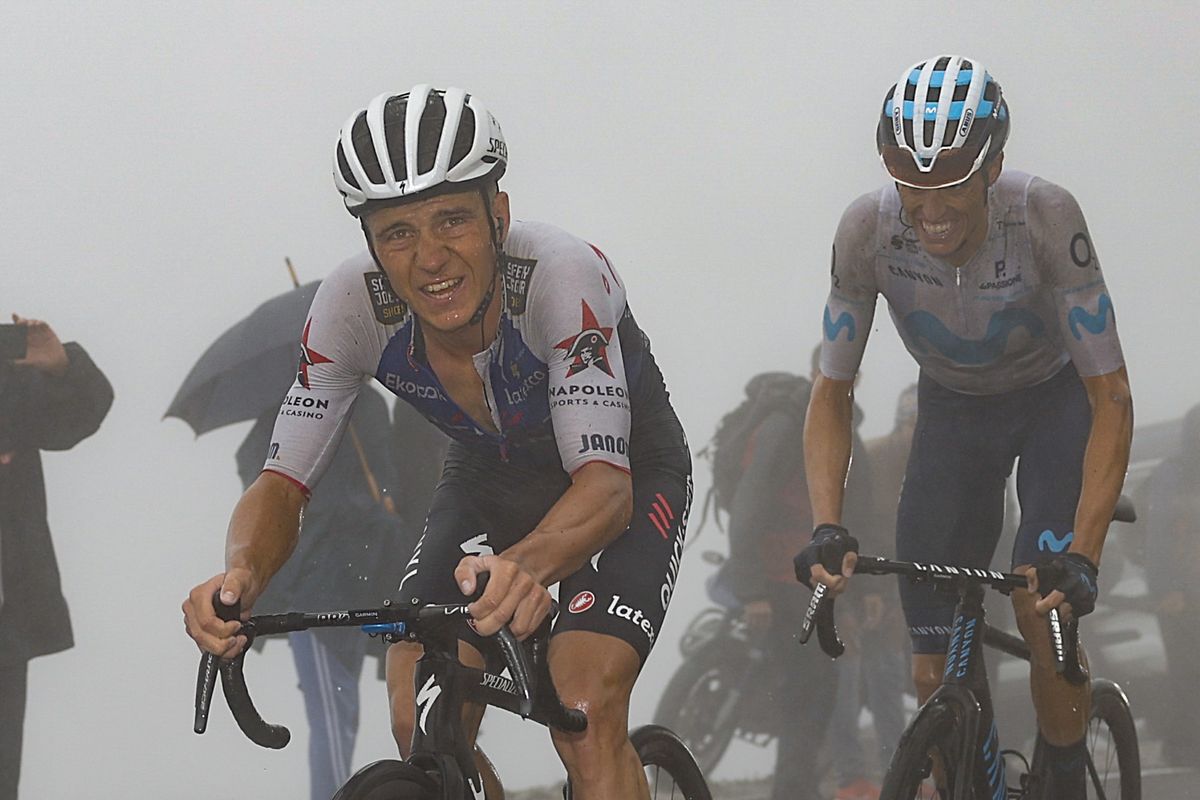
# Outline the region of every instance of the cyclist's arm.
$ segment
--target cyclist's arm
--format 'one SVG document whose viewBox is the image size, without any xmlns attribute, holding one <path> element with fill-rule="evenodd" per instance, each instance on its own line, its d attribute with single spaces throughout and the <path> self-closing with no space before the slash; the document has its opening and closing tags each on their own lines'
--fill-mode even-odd
<svg viewBox="0 0 1200 800">
<path fill-rule="evenodd" d="M 805 464 L 814 523 L 841 523 L 844 493 L 852 446 L 853 386 L 871 328 L 878 291 L 873 274 L 873 248 L 878 226 L 878 192 L 859 197 L 847 208 L 842 217 L 835 237 L 830 268 L 831 288 L 823 315 L 820 366 L 820 374 L 815 379 L 804 431 Z"/>
<path fill-rule="evenodd" d="M 231 517 L 226 540 L 226 576 L 221 588 L 237 595 L 245 608 L 250 608 L 269 582 L 294 550 L 299 534 L 302 511 L 307 501 L 305 492 L 296 481 L 266 469 L 255 480 L 238 501 Z"/>
<path fill-rule="evenodd" d="M 1129 457 L 1133 426 L 1133 413 L 1130 389 L 1125 366 L 1116 371 L 1103 375 L 1083 378 L 1092 410 L 1092 422 L 1084 459 L 1082 488 L 1075 519 L 1075 536 L 1069 551 L 1082 553 L 1094 563 L 1099 564 L 1105 536 L 1124 482 Z"/>
<path fill-rule="evenodd" d="M 1039 267 L 1046 272 L 1054 293 L 1061 334 L 1071 358 L 1086 387 L 1092 411 L 1091 425 L 1083 467 L 1083 483 L 1075 519 L 1075 535 L 1069 550 L 1083 554 L 1098 565 L 1105 535 L 1126 474 L 1132 435 L 1133 413 L 1129 382 L 1117 333 L 1113 305 L 1081 209 L 1068 191 L 1046 181 L 1035 178 L 1030 187 L 1028 199 L 1031 236 Z"/>
<path fill-rule="evenodd" d="M 532 532 L 500 555 L 517 563 L 543 586 L 549 586 L 572 574 L 583 566 L 589 558 L 609 544 L 627 528 L 632 514 L 632 480 L 629 473 L 604 462 L 591 461 L 572 474 L 572 484 L 553 506 Z"/>
<path fill-rule="evenodd" d="M 850 463 L 852 444 L 853 380 L 836 380 L 819 374 L 814 384 L 804 426 L 804 450 L 808 489 L 815 524 L 827 523 L 841 524 L 846 478 Z"/>
</svg>

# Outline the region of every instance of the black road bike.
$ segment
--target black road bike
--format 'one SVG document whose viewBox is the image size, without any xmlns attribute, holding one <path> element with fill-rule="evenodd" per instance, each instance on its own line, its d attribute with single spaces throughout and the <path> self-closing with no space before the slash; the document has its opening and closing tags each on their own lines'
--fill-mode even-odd
<svg viewBox="0 0 1200 800">
<path fill-rule="evenodd" d="M 1028 662 L 1031 656 L 1024 640 L 986 624 L 983 601 L 985 587 L 1008 595 L 1015 588 L 1028 588 L 1023 575 L 971 568 L 895 561 L 860 555 L 854 574 L 899 575 L 958 594 L 943 683 L 924 704 L 903 733 L 884 780 L 881 800 L 1005 800 L 1055 800 L 1046 793 L 1048 763 L 1040 747 L 1035 747 L 1031 761 L 1018 751 L 1000 751 L 982 646 L 986 645 Z M 1091 680 L 1091 709 L 1086 737 L 1088 797 L 1098 800 L 1141 800 L 1140 755 L 1134 721 L 1125 692 L 1114 682 L 1089 676 L 1079 658 L 1077 621 L 1063 623 L 1054 609 L 1048 617 L 1058 672 L 1076 685 Z M 823 651 L 835 658 L 844 650 L 833 623 L 833 600 L 821 583 L 815 588 L 799 638 L 806 642 L 815 628 Z M 1015 786 L 1006 782 L 1007 763 L 1015 763 L 1018 781 Z"/>
<path fill-rule="evenodd" d="M 386 602 L 382 608 L 314 613 L 287 613 L 252 617 L 243 623 L 239 633 L 251 641 L 258 636 L 274 635 L 320 627 L 360 627 L 366 634 L 383 636 L 389 641 L 420 642 L 425 649 L 415 674 L 417 723 L 408 760 L 381 760 L 361 768 L 337 793 L 333 800 L 465 800 L 484 797 L 482 783 L 462 720 L 463 703 L 471 702 L 495 706 L 566 732 L 581 732 L 588 726 L 583 712 L 565 707 L 552 685 L 547 658 L 550 618 L 526 642 L 519 642 L 506 627 L 491 639 L 497 652 L 489 654 L 489 663 L 504 663 L 509 675 L 464 666 L 457 658 L 459 629 L 469 619 L 468 604 L 400 606 Z M 221 662 L 209 653 L 202 656 L 197 680 L 194 731 L 204 733 L 218 675 L 226 700 L 240 729 L 253 743 L 277 750 L 290 741 L 289 729 L 263 721 L 250 698 L 242 669 L 247 648 L 237 658 Z M 686 745 L 667 728 L 649 724 L 631 732 L 630 737 L 644 765 L 652 799 L 712 800 L 703 776 Z M 237 619 L 240 609 L 214 602 L 222 619 Z M 564 797 L 570 799 L 570 786 L 564 787 Z"/>
</svg>

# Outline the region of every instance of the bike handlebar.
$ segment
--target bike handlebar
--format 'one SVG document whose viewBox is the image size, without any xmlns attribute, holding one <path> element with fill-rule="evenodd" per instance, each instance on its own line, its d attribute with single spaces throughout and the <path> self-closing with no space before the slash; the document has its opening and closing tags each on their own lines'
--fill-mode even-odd
<svg viewBox="0 0 1200 800">
<path fill-rule="evenodd" d="M 992 588 L 1006 595 L 1016 588 L 1028 588 L 1027 576 L 986 569 L 899 561 L 859 554 L 853 574 L 886 575 L 901 575 L 915 582 L 926 582 L 963 591 L 970 585 Z M 833 611 L 834 599 L 824 584 L 817 584 L 802 621 L 799 636 L 800 644 L 806 644 L 815 628 L 822 651 L 835 659 L 844 652 L 844 645 L 837 634 Z M 1054 653 L 1056 671 L 1073 683 L 1081 683 L 1088 678 L 1078 662 L 1078 621 L 1074 618 L 1064 625 L 1057 608 L 1052 608 L 1047 616 Z"/>
<path fill-rule="evenodd" d="M 415 641 L 422 641 L 453 619 L 469 619 L 468 604 L 395 606 L 386 603 L 383 608 L 314 613 L 287 613 L 252 617 L 243 623 L 238 633 L 247 637 L 246 649 L 232 660 L 220 661 L 211 653 L 202 654 L 197 678 L 194 731 L 199 734 L 205 733 L 216 679 L 219 674 L 225 699 L 240 729 L 254 743 L 270 749 L 280 749 L 290 742 L 290 732 L 285 726 L 268 724 L 258 712 L 251 699 L 243 672 L 244 655 L 256 636 L 274 635 L 322 627 L 354 627 L 400 635 Z M 535 714 L 547 724 L 568 732 L 580 732 L 587 727 L 587 715 L 576 709 L 567 709 L 550 687 L 548 667 L 543 667 L 535 677 L 533 660 L 544 666 L 545 658 L 533 658 L 505 625 L 495 636 L 500 652 L 512 678 L 518 700 L 516 712 L 526 719 Z M 219 593 L 214 598 L 214 609 L 220 618 L 228 621 L 240 617 L 240 604 L 227 606 L 220 602 Z M 550 628 L 547 621 L 534 637 L 544 640 Z M 534 685 L 547 687 L 535 698 Z M 533 644 L 536 653 L 543 646 L 540 640 Z"/>
</svg>

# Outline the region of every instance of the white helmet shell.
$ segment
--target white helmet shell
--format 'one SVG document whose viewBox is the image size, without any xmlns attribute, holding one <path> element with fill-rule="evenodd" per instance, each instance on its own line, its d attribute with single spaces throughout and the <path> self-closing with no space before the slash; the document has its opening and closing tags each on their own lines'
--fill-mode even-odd
<svg viewBox="0 0 1200 800">
<path fill-rule="evenodd" d="M 349 212 L 358 217 L 381 205 L 391 205 L 433 190 L 452 190 L 475 180 L 498 180 L 507 166 L 507 147 L 498 122 L 477 98 L 456 87 L 439 90 L 423 83 L 402 94 L 384 93 L 374 98 L 365 109 L 355 113 L 343 124 L 335 151 L 334 180 Z"/>
</svg>

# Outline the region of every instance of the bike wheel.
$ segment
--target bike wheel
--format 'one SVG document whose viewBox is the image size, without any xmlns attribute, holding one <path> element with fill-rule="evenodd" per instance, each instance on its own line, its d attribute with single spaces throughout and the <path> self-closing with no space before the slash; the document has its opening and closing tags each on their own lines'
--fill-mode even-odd
<svg viewBox="0 0 1200 800">
<path fill-rule="evenodd" d="M 676 732 L 694 755 L 696 761 L 705 774 L 711 774 L 725 753 L 737 727 L 737 711 L 741 706 L 730 694 L 737 691 L 746 667 L 745 659 L 731 658 L 727 650 L 718 646 L 701 651 L 684 663 L 671 678 L 662 694 L 654 716 L 655 723 Z"/>
<path fill-rule="evenodd" d="M 954 796 L 959 781 L 967 779 L 970 770 L 964 771 L 958 761 L 958 752 L 965 733 L 961 716 L 950 705 L 940 704 L 925 709 L 912 721 L 902 736 L 884 778 L 879 800 L 946 800 Z"/>
<path fill-rule="evenodd" d="M 1135 724 L 1126 696 L 1118 685 L 1108 680 L 1098 679 L 1092 682 L 1091 712 L 1087 732 L 1088 760 L 1088 797 L 1106 800 L 1141 800 L 1140 755 Z"/>
<path fill-rule="evenodd" d="M 440 796 L 438 784 L 423 771 L 408 763 L 394 760 L 381 760 L 368 765 L 357 771 L 335 795 L 333 800 L 437 800 Z"/>
<path fill-rule="evenodd" d="M 630 738 L 646 771 L 651 800 L 711 800 L 711 795 L 702 771 L 686 744 L 672 731 L 662 726 L 652 724 L 642 726 L 631 732 Z"/>
</svg>

